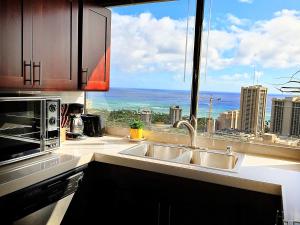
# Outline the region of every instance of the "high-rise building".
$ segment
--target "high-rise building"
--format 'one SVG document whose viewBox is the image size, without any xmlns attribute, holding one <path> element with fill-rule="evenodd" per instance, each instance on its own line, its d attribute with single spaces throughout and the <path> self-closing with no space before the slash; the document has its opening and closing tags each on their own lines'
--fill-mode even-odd
<svg viewBox="0 0 300 225">
<path fill-rule="evenodd" d="M 266 102 L 267 94 L 267 88 L 260 85 L 254 85 L 256 86 L 242 87 L 241 90 L 240 103 L 239 126 L 240 130 L 245 132 L 255 134 L 264 133 L 265 121 Z"/>
<path fill-rule="evenodd" d="M 215 133 L 217 125 L 217 121 L 216 120 L 211 118 L 209 123 L 207 120 L 207 132 L 210 134 Z"/>
<path fill-rule="evenodd" d="M 273 98 L 272 100 L 271 123 L 270 129 L 272 133 L 274 133 L 285 136 L 299 136 L 300 134 L 300 97 L 286 97 L 285 99 L 281 99 Z"/>
<path fill-rule="evenodd" d="M 227 129 L 238 129 L 238 122 L 239 114 L 239 110 L 231 110 L 233 111 L 229 111 L 220 113 L 219 117 L 218 117 L 217 121 L 218 127 L 217 125 L 218 130 Z"/>
<path fill-rule="evenodd" d="M 182 108 L 179 107 L 181 106 L 171 106 L 169 112 L 170 119 L 170 123 L 173 125 L 176 122 L 182 120 Z"/>
</svg>

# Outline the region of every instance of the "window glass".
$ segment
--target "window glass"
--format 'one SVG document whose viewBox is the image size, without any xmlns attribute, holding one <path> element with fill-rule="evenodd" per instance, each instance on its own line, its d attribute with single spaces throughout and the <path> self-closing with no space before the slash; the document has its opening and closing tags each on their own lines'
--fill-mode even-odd
<svg viewBox="0 0 300 225">
<path fill-rule="evenodd" d="M 299 79 L 300 61 L 300 3 L 293 0 L 280 0 L 276 1 L 262 0 L 227 0 L 225 5 L 224 0 L 206 0 L 202 48 L 200 92 L 198 117 L 203 121 L 199 127 L 199 131 L 208 136 L 218 138 L 234 139 L 269 144 L 289 145 L 295 147 L 299 146 L 300 125 L 299 121 L 300 87 Z"/>
<path fill-rule="evenodd" d="M 93 92 L 87 93 L 87 109 L 88 113 L 100 113 L 105 117 L 107 126 L 128 126 L 128 122 L 134 119 L 143 119 L 150 129 L 170 129 L 174 118 L 188 118 L 190 110 L 190 96 L 194 33 L 195 0 L 180 0 L 177 1 L 116 7 L 112 7 L 111 75 L 111 89 L 107 92 Z"/>
</svg>

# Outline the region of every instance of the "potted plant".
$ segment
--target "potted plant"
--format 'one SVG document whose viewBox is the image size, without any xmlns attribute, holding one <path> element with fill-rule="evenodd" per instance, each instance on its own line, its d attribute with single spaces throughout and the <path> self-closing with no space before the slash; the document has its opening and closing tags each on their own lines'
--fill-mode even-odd
<svg viewBox="0 0 300 225">
<path fill-rule="evenodd" d="M 133 139 L 142 139 L 143 137 L 143 133 L 144 123 L 142 121 L 138 120 L 133 120 L 133 121 L 129 123 L 130 129 L 130 138 Z"/>
</svg>

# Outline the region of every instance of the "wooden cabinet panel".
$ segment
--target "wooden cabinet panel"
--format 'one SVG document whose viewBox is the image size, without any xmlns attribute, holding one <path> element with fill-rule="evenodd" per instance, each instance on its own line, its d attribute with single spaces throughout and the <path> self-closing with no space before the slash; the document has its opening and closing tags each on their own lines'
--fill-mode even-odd
<svg viewBox="0 0 300 225">
<path fill-rule="evenodd" d="M 22 32 L 23 38 L 23 69 L 24 85 L 19 89 L 29 89 L 31 90 L 33 86 L 32 67 L 33 62 L 32 61 L 32 44 L 33 40 L 32 39 L 32 22 L 33 10 L 32 6 L 33 0 L 23 0 L 23 34 Z"/>
<path fill-rule="evenodd" d="M 89 165 L 90 181 L 88 185 L 82 185 L 86 189 L 85 193 L 80 194 L 76 193 L 69 208 L 63 224 L 73 224 L 77 222 L 88 224 L 133 224 L 164 225 L 192 225 L 196 224 L 211 225 L 251 225 L 255 224 L 264 225 L 274 225 L 276 220 L 276 211 L 281 209 L 281 197 L 273 195 L 224 186 L 173 176 L 120 166 L 94 162 Z"/>
<path fill-rule="evenodd" d="M 78 5 L 76 0 L 53 0 L 49 1 L 45 0 L 40 0 L 33 4 L 32 6 L 34 14 L 33 17 L 33 35 L 32 39 L 33 47 L 32 59 L 33 63 L 33 76 L 34 88 L 46 90 L 77 90 L 77 71 L 78 31 Z"/>
<path fill-rule="evenodd" d="M 70 90 L 105 91 L 109 89 L 110 64 L 111 18 L 111 12 L 107 9 L 98 6 L 90 1 L 66 0 L 42 0 L 38 1 L 32 0 L 0 0 L 0 88 L 3 90 L 9 89 L 20 90 L 59 90 L 61 91 Z"/>
<path fill-rule="evenodd" d="M 118 219 L 116 224 L 122 224 L 141 225 L 139 224 L 148 225 L 159 225 L 160 204 L 155 197 L 151 195 L 151 190 L 145 188 L 144 190 L 137 190 L 133 188 L 129 190 L 127 189 L 119 189 L 115 192 L 116 198 L 116 212 L 118 212 Z"/>
<path fill-rule="evenodd" d="M 27 90 L 78 90 L 78 0 L 54 0 L 50 1 L 44 0 L 37 1 L 31 0 L 0 0 L 0 80 L 0 88 L 4 89 Z"/>
<path fill-rule="evenodd" d="M 110 10 L 96 6 L 90 3 L 86 3 L 83 5 L 82 26 L 82 68 L 80 80 L 81 84 L 81 89 L 91 91 L 97 91 L 102 90 L 107 91 L 109 88 L 110 64 L 110 54 L 111 20 L 111 14 Z"/>
<path fill-rule="evenodd" d="M 23 63 L 22 52 L 22 2 L 19 0 L 0 0 L 0 88 L 14 88 L 23 86 L 23 73 L 22 68 Z"/>
</svg>

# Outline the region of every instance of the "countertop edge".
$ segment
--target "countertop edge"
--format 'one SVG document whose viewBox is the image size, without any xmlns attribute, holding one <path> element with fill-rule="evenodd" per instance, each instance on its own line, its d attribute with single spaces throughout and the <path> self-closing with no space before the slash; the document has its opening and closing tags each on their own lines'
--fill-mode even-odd
<svg viewBox="0 0 300 225">
<path fill-rule="evenodd" d="M 33 184 L 88 163 L 94 161 L 129 167 L 149 171 L 160 173 L 217 184 L 254 191 L 282 196 L 282 200 L 284 215 L 284 221 L 300 221 L 300 213 L 298 205 L 293 202 L 300 196 L 299 190 L 300 184 L 290 185 L 292 179 L 296 179 L 300 178 L 300 173 L 298 172 L 280 170 L 269 167 L 259 166 L 247 168 L 248 173 L 243 173 L 242 177 L 230 174 L 230 172 L 220 173 L 210 169 L 200 169 L 194 166 L 184 166 L 177 163 L 172 163 L 162 162 L 158 160 L 122 155 L 118 152 L 128 148 L 129 144 L 123 141 L 119 138 L 112 138 L 108 137 L 107 139 L 101 139 L 108 145 L 99 145 L 98 139 L 94 139 L 95 142 L 82 143 L 79 145 L 73 143 L 64 145 L 56 154 L 71 155 L 75 158 L 66 163 L 10 181 L 6 183 L 0 184 L 0 197 L 29 186 Z M 260 167 L 268 174 L 272 175 L 265 180 L 260 179 L 255 180 L 254 173 L 260 171 Z M 274 176 L 280 176 L 290 174 L 289 178 L 281 177 L 282 181 L 275 182 Z M 137 145 L 131 143 L 131 146 Z M 99 148 L 98 146 L 105 146 Z M 292 181 L 296 182 L 297 180 Z"/>
</svg>

